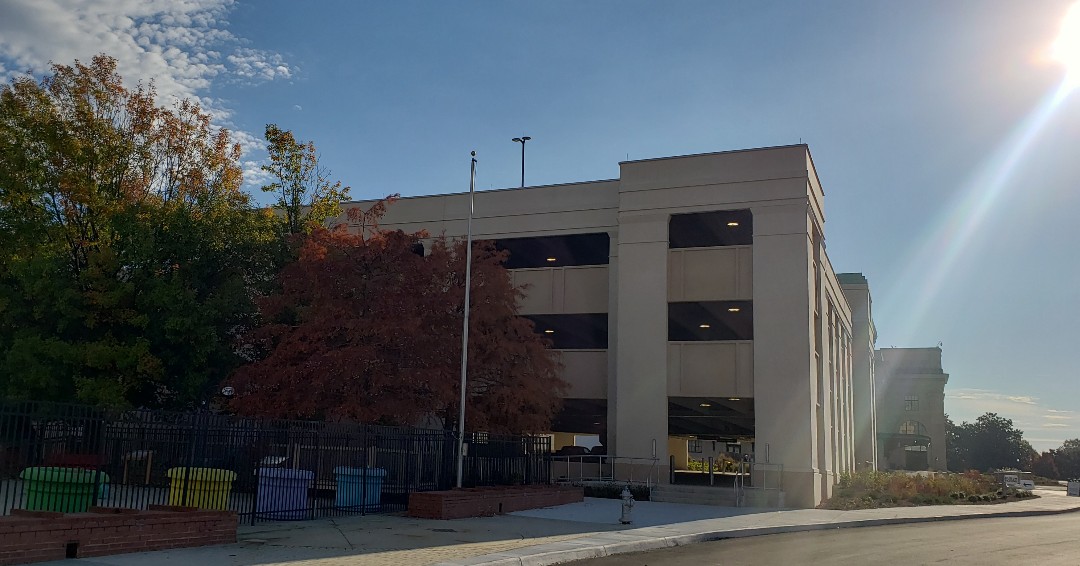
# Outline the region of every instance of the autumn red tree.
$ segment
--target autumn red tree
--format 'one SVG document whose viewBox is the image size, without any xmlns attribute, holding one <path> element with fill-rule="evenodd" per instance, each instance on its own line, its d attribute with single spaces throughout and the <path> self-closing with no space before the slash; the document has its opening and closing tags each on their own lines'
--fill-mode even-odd
<svg viewBox="0 0 1080 566">
<path fill-rule="evenodd" d="M 425 235 L 377 229 L 369 213 L 363 220 L 370 229 L 361 234 L 319 228 L 301 237 L 298 258 L 278 275 L 279 290 L 263 299 L 259 307 L 264 323 L 246 335 L 241 348 L 254 361 L 236 371 L 228 383 L 237 391 L 231 407 L 242 414 L 287 418 L 311 418 L 412 426 L 434 416 L 448 428 L 456 428 L 459 395 L 461 332 L 464 297 L 465 243 L 436 238 L 427 254 L 417 253 Z M 506 257 L 489 242 L 474 243 L 466 429 L 494 432 L 534 432 L 547 429 L 566 385 L 558 376 L 558 359 L 528 320 L 517 316 L 517 300 L 523 295 L 501 263 Z"/>
</svg>

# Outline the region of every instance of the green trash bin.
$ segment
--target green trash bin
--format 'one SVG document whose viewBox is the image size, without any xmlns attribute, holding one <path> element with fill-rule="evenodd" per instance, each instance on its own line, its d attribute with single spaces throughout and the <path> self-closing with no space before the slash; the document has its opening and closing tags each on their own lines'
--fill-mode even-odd
<svg viewBox="0 0 1080 566">
<path fill-rule="evenodd" d="M 80 468 L 52 467 L 31 467 L 23 470 L 19 477 L 24 482 L 23 489 L 25 496 L 24 509 L 31 510 L 49 511 L 70 513 L 77 512 L 86 512 L 92 503 L 96 494 L 101 493 L 109 480 L 108 475 L 102 472 Z"/>
</svg>

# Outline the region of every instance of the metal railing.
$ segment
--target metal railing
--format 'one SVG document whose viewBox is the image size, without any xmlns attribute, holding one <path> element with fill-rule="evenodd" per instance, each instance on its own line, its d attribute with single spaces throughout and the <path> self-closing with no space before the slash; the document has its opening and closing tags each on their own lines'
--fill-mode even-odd
<svg viewBox="0 0 1080 566">
<path fill-rule="evenodd" d="M 729 458 L 719 458 L 712 456 L 697 458 L 687 458 L 687 470 L 675 470 L 674 456 L 671 456 L 671 483 L 676 483 L 677 473 L 687 474 L 697 472 L 707 477 L 708 485 L 713 487 L 716 483 L 716 475 L 729 476 L 735 475 L 734 483 L 742 481 L 741 475 L 748 473 L 749 467 L 743 467 L 746 462 Z"/>
<path fill-rule="evenodd" d="M 770 507 L 780 508 L 785 507 L 783 485 L 783 464 L 752 462 L 739 462 L 739 474 L 736 477 L 735 489 L 737 506 Z M 745 477 L 751 478 L 751 486 L 745 483 Z"/>
<path fill-rule="evenodd" d="M 0 514 L 8 514 L 12 508 L 48 509 L 70 504 L 79 509 L 89 505 L 143 509 L 153 504 L 185 505 L 233 510 L 252 523 L 259 519 L 300 519 L 313 517 L 403 511 L 410 492 L 449 489 L 455 484 L 457 436 L 452 431 L 340 423 L 255 419 L 216 414 L 114 409 L 64 404 L 0 400 Z M 468 434 L 462 484 L 468 486 L 550 483 L 550 438 L 542 437 Z M 48 482 L 83 483 L 82 502 L 57 503 L 57 488 Z"/>
<path fill-rule="evenodd" d="M 640 484 L 650 488 L 659 482 L 659 459 L 611 456 L 607 455 L 575 455 L 573 456 L 551 456 L 551 474 L 554 481 L 575 483 L 584 482 L 610 482 Z"/>
</svg>

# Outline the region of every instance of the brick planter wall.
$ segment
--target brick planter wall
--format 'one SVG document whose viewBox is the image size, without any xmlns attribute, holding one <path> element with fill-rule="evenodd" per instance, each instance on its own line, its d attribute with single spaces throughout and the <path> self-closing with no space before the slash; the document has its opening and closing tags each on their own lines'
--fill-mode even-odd
<svg viewBox="0 0 1080 566">
<path fill-rule="evenodd" d="M 584 501 L 583 487 L 547 486 L 524 486 L 522 487 L 492 487 L 459 489 L 444 491 L 411 493 L 408 502 L 408 516 L 417 518 L 444 519 L 490 516 L 522 510 L 547 507 Z"/>
<path fill-rule="evenodd" d="M 232 511 L 212 511 L 181 507 L 151 506 L 149 511 L 106 508 L 91 508 L 90 512 L 69 514 L 12 509 L 12 515 L 0 517 L 0 566 L 33 562 L 79 558 L 174 548 L 234 543 L 237 539 L 238 516 Z"/>
</svg>

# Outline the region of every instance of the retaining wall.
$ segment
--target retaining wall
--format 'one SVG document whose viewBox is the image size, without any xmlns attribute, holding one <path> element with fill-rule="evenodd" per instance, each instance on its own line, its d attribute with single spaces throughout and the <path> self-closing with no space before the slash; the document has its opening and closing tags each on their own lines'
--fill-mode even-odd
<svg viewBox="0 0 1080 566">
<path fill-rule="evenodd" d="M 583 501 L 583 487 L 552 486 L 523 486 L 521 487 L 491 487 L 458 489 L 446 491 L 418 492 L 409 495 L 408 508 L 408 516 L 417 518 L 444 519 L 490 516 L 523 510 L 547 507 Z"/>
<path fill-rule="evenodd" d="M 236 543 L 238 520 L 236 512 L 203 510 L 187 507 L 151 505 L 148 511 L 96 507 L 85 513 L 61 513 L 13 509 L 10 516 L 0 517 L 0 566 L 15 564 L 187 547 Z"/>
</svg>

